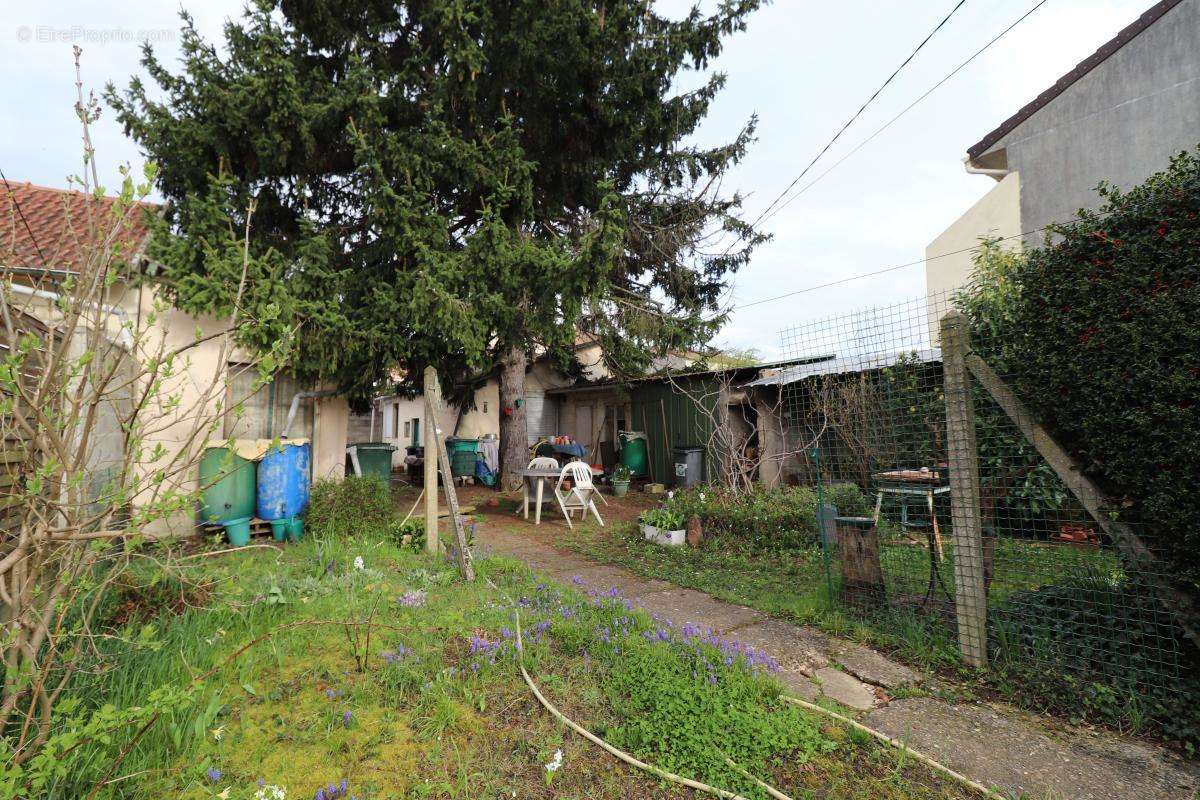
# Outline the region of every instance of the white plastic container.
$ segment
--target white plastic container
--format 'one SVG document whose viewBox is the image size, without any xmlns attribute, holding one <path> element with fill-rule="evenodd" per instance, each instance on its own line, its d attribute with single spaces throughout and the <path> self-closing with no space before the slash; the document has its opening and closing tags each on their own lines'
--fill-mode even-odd
<svg viewBox="0 0 1200 800">
<path fill-rule="evenodd" d="M 660 529 L 644 523 L 640 523 L 641 530 L 645 539 L 663 546 L 682 546 L 686 541 L 686 529 L 674 530 L 668 530 Z"/>
</svg>

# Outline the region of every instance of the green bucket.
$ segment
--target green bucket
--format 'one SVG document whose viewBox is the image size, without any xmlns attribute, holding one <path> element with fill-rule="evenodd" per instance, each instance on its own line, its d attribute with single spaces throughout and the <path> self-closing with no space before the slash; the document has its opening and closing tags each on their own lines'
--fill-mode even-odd
<svg viewBox="0 0 1200 800">
<path fill-rule="evenodd" d="M 287 523 L 286 530 L 288 540 L 295 542 L 300 540 L 303 535 L 304 527 L 303 518 L 299 517 L 293 517 L 286 520 Z"/>
<path fill-rule="evenodd" d="M 288 519 L 280 519 L 270 520 L 273 539 L 276 541 L 284 541 L 287 531 Z"/>
<path fill-rule="evenodd" d="M 224 528 L 230 544 L 236 547 L 243 547 L 249 544 L 251 525 L 251 517 L 243 517 L 237 519 L 229 520 L 223 523 Z"/>
</svg>

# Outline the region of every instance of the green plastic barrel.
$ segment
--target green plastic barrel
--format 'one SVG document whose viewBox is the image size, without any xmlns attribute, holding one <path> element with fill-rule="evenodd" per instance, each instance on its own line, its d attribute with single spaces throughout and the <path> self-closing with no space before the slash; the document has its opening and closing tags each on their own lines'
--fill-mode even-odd
<svg viewBox="0 0 1200 800">
<path fill-rule="evenodd" d="M 451 473 L 453 477 L 474 477 L 477 457 L 476 453 L 472 451 L 463 451 L 459 450 L 450 454 L 450 461 Z"/>
<path fill-rule="evenodd" d="M 253 517 L 255 510 L 256 481 L 254 464 L 223 447 L 216 447 L 205 450 L 199 465 L 199 477 L 201 493 L 201 517 L 206 522 L 220 522 Z"/>
<path fill-rule="evenodd" d="M 622 465 L 628 468 L 634 476 L 644 476 L 648 474 L 647 464 L 648 460 L 647 444 L 644 435 L 637 433 L 621 432 L 620 437 L 621 443 L 620 460 Z"/>
<path fill-rule="evenodd" d="M 456 477 L 473 477 L 475 473 L 475 465 L 477 457 L 478 440 L 452 437 L 446 440 L 446 446 L 450 460 L 451 476 Z"/>
<path fill-rule="evenodd" d="M 384 442 L 360 442 L 355 445 L 360 469 L 363 475 L 375 476 L 381 479 L 386 483 L 390 483 L 392 471 L 392 455 L 397 448 Z"/>
</svg>

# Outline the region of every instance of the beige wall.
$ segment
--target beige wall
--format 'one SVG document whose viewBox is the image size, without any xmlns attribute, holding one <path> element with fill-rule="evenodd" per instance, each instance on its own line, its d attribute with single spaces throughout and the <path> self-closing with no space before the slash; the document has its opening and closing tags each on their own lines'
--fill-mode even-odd
<svg viewBox="0 0 1200 800">
<path fill-rule="evenodd" d="M 314 481 L 324 479 L 341 480 L 345 475 L 345 464 L 349 408 L 347 400 L 341 397 L 329 397 L 313 399 L 314 407 L 312 453 L 312 477 Z"/>
<path fill-rule="evenodd" d="M 424 398 L 419 395 L 413 398 L 398 396 L 380 398 L 376 401 L 377 415 L 375 430 L 379 441 L 385 441 L 397 447 L 397 451 L 393 455 L 393 467 L 401 467 L 405 454 L 404 448 L 411 444 L 411 434 L 404 436 L 404 423 L 415 418 L 420 419 L 420 441 L 423 446 L 428 440 L 425 419 Z M 440 426 L 447 436 L 455 435 L 465 438 L 481 438 L 487 435 L 499 436 L 499 389 L 497 380 L 490 379 L 476 391 L 474 397 L 475 407 L 459 416 L 457 408 L 443 408 L 440 418 Z M 397 409 L 399 413 L 398 430 L 396 423 Z"/>
<path fill-rule="evenodd" d="M 143 459 L 133 467 L 141 488 L 133 500 L 134 505 L 145 505 L 160 499 L 165 491 L 193 492 L 199 484 L 194 460 L 206 447 L 224 440 L 221 414 L 225 412 L 228 363 L 252 361 L 221 334 L 228 320 L 207 317 L 197 318 L 170 307 L 155 308 L 155 292 L 148 286 L 113 293 L 110 304 L 123 310 L 136 325 L 139 319 L 144 338 L 130 358 L 144 359 L 162 349 L 166 352 L 187 348 L 175 361 L 172 376 L 167 378 L 143 416 L 150 421 L 145 439 Z M 330 398 L 318 402 L 313 457 L 313 477 L 341 477 L 341 461 L 344 457 L 347 409 L 344 399 Z M 155 521 L 143 532 L 153 536 L 183 536 L 195 533 L 196 512 L 183 508 L 169 516 Z M 39 300 L 40 305 L 28 308 L 30 313 L 43 319 L 53 319 L 53 305 Z M 121 341 L 119 317 L 107 315 L 108 335 L 115 341 Z M 148 456 L 160 443 L 166 455 L 156 461 Z M 297 436 L 309 436 L 309 431 L 296 431 Z M 190 454 L 178 459 L 177 454 L 190 450 Z M 197 336 L 205 340 L 196 345 Z"/>
<path fill-rule="evenodd" d="M 967 286 L 971 279 L 974 252 L 969 251 L 978 246 L 983 238 L 1014 237 L 1021 233 L 1020 196 L 1019 173 L 1013 172 L 1006 176 L 926 247 L 926 286 L 932 342 L 937 343 L 938 321 L 948 308 L 950 298 L 954 292 Z M 1020 238 L 1012 238 L 1003 243 L 1006 247 L 1020 248 Z M 979 180 L 991 180 L 980 175 Z"/>
</svg>

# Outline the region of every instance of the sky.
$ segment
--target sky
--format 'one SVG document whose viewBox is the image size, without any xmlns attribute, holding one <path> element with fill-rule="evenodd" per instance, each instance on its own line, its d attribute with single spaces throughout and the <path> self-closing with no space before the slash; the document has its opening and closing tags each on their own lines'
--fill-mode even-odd
<svg viewBox="0 0 1200 800">
<path fill-rule="evenodd" d="M 901 119 L 763 223 L 772 238 L 733 279 L 728 302 L 734 310 L 714 344 L 729 349 L 755 349 L 764 359 L 784 356 L 783 332 L 803 321 L 923 297 L 925 246 L 994 185 L 989 177 L 966 174 L 962 161 L 968 148 L 1144 12 L 1152 0 L 1048 0 L 1042 7 Z M 836 3 L 778 0 L 752 15 L 746 31 L 733 36 L 712 68 L 726 73 L 728 82 L 696 138 L 707 145 L 731 139 L 754 113 L 759 117 L 757 140 L 744 160 L 724 179 L 725 189 L 745 195 L 746 217 L 754 220 L 783 190 L 958 0 L 840 0 Z M 170 65 L 178 52 L 180 8 L 188 10 L 208 39 L 219 41 L 223 22 L 240 15 L 244 0 L 132 0 L 106 5 L 89 0 L 47 0 L 0 5 L 0 84 L 0 167 L 9 180 L 66 187 L 68 175 L 80 172 L 72 44 L 81 45 L 84 87 L 99 90 L 110 81 L 122 87 L 139 71 L 141 41 L 149 40 Z M 1037 0 L 969 0 L 796 187 L 804 187 L 1031 7 Z M 140 170 L 143 158 L 106 109 L 92 131 L 102 181 L 115 186 L 121 163 Z M 770 302 L 757 301 L 909 262 L 914 266 Z M 692 0 L 660 0 L 663 13 L 684 14 Z M 693 75 L 681 78 L 682 87 L 701 79 Z"/>
</svg>

